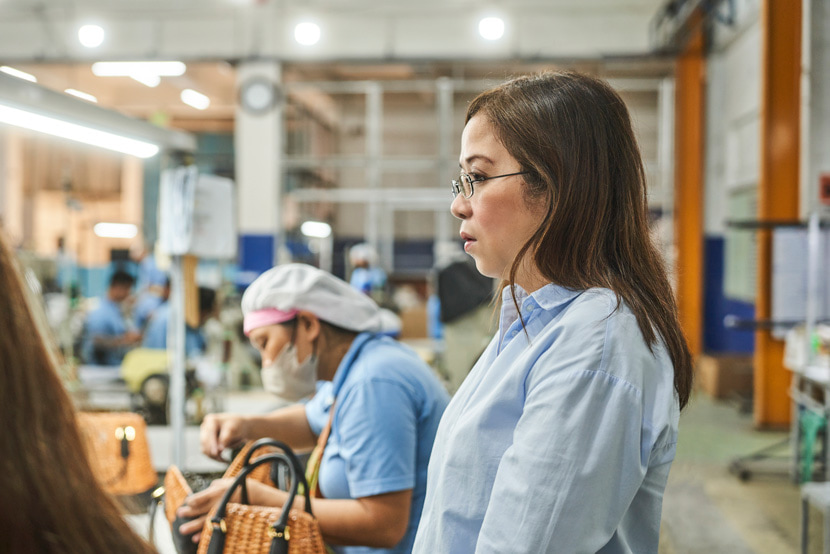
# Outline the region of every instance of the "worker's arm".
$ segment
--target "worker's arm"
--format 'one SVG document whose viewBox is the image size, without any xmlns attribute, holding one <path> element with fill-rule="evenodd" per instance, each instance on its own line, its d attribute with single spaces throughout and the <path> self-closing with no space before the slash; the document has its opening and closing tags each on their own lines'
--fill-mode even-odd
<svg viewBox="0 0 830 554">
<path fill-rule="evenodd" d="M 289 445 L 292 449 L 301 451 L 311 449 L 316 443 L 317 438 L 312 431 L 306 418 L 305 405 L 295 404 L 264 415 L 244 415 L 224 413 L 207 415 L 203 421 L 200 431 L 201 450 L 210 457 L 219 460 L 224 449 L 234 447 L 247 440 L 252 440 L 265 437 L 277 439 Z"/>
</svg>

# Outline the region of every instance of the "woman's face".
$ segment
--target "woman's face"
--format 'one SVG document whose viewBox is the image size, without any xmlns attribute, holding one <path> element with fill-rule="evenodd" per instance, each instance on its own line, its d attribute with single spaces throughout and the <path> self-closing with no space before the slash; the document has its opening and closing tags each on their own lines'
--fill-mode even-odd
<svg viewBox="0 0 830 554">
<path fill-rule="evenodd" d="M 297 360 L 301 362 L 313 352 L 313 345 L 308 336 L 307 328 L 299 319 L 295 325 L 274 324 L 261 327 L 252 330 L 248 337 L 253 345 L 261 354 L 263 368 L 270 365 L 287 345 L 293 341 L 297 349 Z"/>
<path fill-rule="evenodd" d="M 513 261 L 521 248 L 541 224 L 546 209 L 542 204 L 529 206 L 523 197 L 523 176 L 517 175 L 475 183 L 472 198 L 466 199 L 461 193 L 454 199 L 451 208 L 453 215 L 462 220 L 461 231 L 465 251 L 474 258 L 478 270 L 484 275 L 495 278 L 507 279 Z M 462 135 L 460 163 L 462 172 L 469 174 L 473 180 L 522 171 L 520 165 L 497 139 L 490 123 L 484 115 L 476 114 L 467 124 Z M 541 287 L 545 282 L 533 263 L 519 265 L 516 277 L 516 283 L 529 292 Z"/>
</svg>

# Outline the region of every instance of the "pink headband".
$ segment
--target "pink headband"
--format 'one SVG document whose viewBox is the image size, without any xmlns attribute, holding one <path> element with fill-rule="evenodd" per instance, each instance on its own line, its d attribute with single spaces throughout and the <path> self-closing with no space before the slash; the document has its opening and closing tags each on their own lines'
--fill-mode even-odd
<svg viewBox="0 0 830 554">
<path fill-rule="evenodd" d="M 268 325 L 282 323 L 290 320 L 296 316 L 298 310 L 283 311 L 273 308 L 266 308 L 248 313 L 244 318 L 243 329 L 247 337 L 254 329 Z"/>
</svg>

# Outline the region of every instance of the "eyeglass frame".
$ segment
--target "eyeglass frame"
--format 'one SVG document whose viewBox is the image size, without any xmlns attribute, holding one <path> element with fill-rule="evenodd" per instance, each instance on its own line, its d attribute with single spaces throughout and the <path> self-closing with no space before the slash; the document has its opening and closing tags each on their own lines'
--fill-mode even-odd
<svg viewBox="0 0 830 554">
<path fill-rule="evenodd" d="M 461 181 L 466 178 L 470 187 L 470 195 L 463 194 L 464 199 L 470 199 L 474 194 L 475 188 L 473 183 L 478 183 L 499 178 L 529 174 L 529 171 L 522 171 L 518 172 L 488 177 L 482 177 L 474 180 L 468 173 L 461 172 L 458 180 L 452 178 L 451 192 L 454 200 L 463 191 L 464 187 Z"/>
</svg>

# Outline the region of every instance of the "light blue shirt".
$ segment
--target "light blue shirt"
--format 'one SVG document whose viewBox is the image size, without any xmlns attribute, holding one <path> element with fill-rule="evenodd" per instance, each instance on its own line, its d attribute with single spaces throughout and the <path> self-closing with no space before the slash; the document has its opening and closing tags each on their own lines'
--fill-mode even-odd
<svg viewBox="0 0 830 554">
<path fill-rule="evenodd" d="M 133 309 L 133 318 L 136 328 L 140 330 L 144 329 L 152 315 L 158 307 L 162 305 L 165 301 L 162 297 L 149 291 L 145 291 L 138 298 Z"/>
<path fill-rule="evenodd" d="M 335 412 L 330 436 L 325 448 L 319 476 L 320 490 L 326 498 L 359 498 L 413 489 L 407 534 L 397 546 L 388 550 L 363 547 L 337 547 L 336 551 L 346 554 L 409 553 L 411 549 L 424 501 L 429 457 L 440 418 L 449 400 L 446 391 L 425 363 L 409 348 L 389 338 L 364 333 L 357 336 L 338 368 L 333 380 L 320 386 L 316 394 L 306 405 L 306 415 L 312 431 L 319 436 L 328 420 L 332 400 L 336 397 Z"/>
<path fill-rule="evenodd" d="M 87 314 L 84 324 L 84 337 L 82 343 L 82 355 L 86 364 L 116 366 L 120 364 L 127 350 L 127 347 L 104 347 L 95 345 L 95 338 L 114 338 L 127 333 L 127 325 L 121 311 L 120 305 L 103 296 L 97 308 Z"/>
<path fill-rule="evenodd" d="M 142 346 L 146 348 L 163 349 L 167 349 L 168 326 L 170 315 L 170 307 L 168 302 L 164 302 L 157 307 L 150 318 L 143 335 Z M 198 356 L 205 352 L 206 342 L 201 332 L 186 325 L 185 332 L 185 353 L 186 357 Z"/>
<path fill-rule="evenodd" d="M 679 407 L 673 384 L 673 365 L 661 340 L 651 353 L 631 312 L 624 303 L 618 307 L 614 293 L 605 289 L 573 291 L 549 284 L 530 295 L 516 286 L 517 298 L 526 327 L 523 331 L 508 287 L 504 290 L 499 331 L 449 404 L 439 428 L 429 468 L 428 493 L 413 552 L 423 554 L 446 553 L 657 553 L 663 494 L 676 447 Z"/>
</svg>

